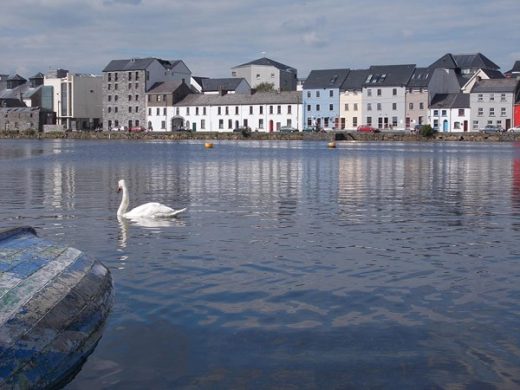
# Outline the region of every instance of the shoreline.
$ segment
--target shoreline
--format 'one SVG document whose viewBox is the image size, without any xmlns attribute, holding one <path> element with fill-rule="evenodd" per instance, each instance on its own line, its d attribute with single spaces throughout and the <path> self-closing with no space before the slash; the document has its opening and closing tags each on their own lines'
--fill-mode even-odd
<svg viewBox="0 0 520 390">
<path fill-rule="evenodd" d="M 58 132 L 14 131 L 8 132 L 0 131 L 0 139 L 67 139 L 90 140 L 170 140 L 174 141 L 193 140 L 264 140 L 268 141 L 272 140 L 323 141 L 329 142 L 334 141 L 373 141 L 396 142 L 432 142 L 436 141 L 443 142 L 453 141 L 466 142 L 515 142 L 520 141 L 520 133 L 510 133 L 488 134 L 475 132 L 459 133 L 437 133 L 430 137 L 424 137 L 420 135 L 408 133 L 403 131 L 372 133 L 359 133 L 355 131 L 332 131 L 324 133 L 266 133 L 254 132 L 246 137 L 240 133 L 224 132 L 145 132 L 139 133 L 103 131 L 104 132 L 82 131 Z"/>
</svg>

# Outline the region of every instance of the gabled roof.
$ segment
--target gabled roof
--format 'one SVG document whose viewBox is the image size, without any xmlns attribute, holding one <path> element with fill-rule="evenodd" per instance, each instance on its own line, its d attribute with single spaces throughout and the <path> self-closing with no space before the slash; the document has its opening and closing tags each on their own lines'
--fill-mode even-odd
<svg viewBox="0 0 520 390">
<path fill-rule="evenodd" d="M 342 90 L 361 90 L 364 83 L 367 77 L 368 73 L 368 69 L 358 69 L 354 70 L 351 69 L 340 88 Z"/>
<path fill-rule="evenodd" d="M 516 61 L 514 64 L 512 69 L 506 72 L 507 73 L 509 74 L 514 73 L 520 73 L 520 61 Z"/>
<path fill-rule="evenodd" d="M 415 65 L 411 64 L 407 64 L 405 65 L 391 65 L 371 66 L 364 84 L 365 87 L 378 86 L 406 86 L 408 83 L 415 69 Z"/>
<path fill-rule="evenodd" d="M 242 82 L 246 80 L 242 78 L 212 78 L 208 79 L 202 79 L 202 88 L 203 92 L 214 92 L 222 90 L 225 91 L 234 91 L 238 86 Z"/>
<path fill-rule="evenodd" d="M 296 69 L 292 67 L 283 64 L 279 62 L 273 60 L 266 57 L 262 57 L 262 58 L 245 63 L 237 66 L 233 67 L 233 69 L 235 68 L 244 67 L 252 65 L 268 66 L 272 66 L 280 70 L 285 71 L 295 72 L 296 74 Z"/>
<path fill-rule="evenodd" d="M 150 90 L 146 92 L 151 94 L 158 93 L 156 94 L 167 93 L 171 93 L 178 89 L 183 83 L 182 81 L 178 80 L 170 80 L 168 81 L 155 83 L 150 89 Z"/>
<path fill-rule="evenodd" d="M 468 68 L 489 69 L 498 70 L 500 67 L 493 62 L 487 57 L 480 53 L 473 54 L 466 54 L 452 55 L 459 68 L 463 69 Z"/>
<path fill-rule="evenodd" d="M 44 74 L 40 72 L 38 73 L 37 73 L 28 79 L 42 79 L 44 78 Z"/>
<path fill-rule="evenodd" d="M 191 94 L 187 96 L 180 102 L 173 106 L 194 106 L 215 105 L 219 105 L 223 106 L 228 105 L 243 105 L 266 104 L 298 104 L 302 102 L 302 93 L 298 91 L 285 91 L 281 92 L 259 92 L 252 94 L 228 94 L 224 95 L 210 94 Z"/>
<path fill-rule="evenodd" d="M 470 108 L 470 95 L 462 93 L 451 93 L 449 94 L 436 94 L 433 98 L 430 104 L 430 108 L 438 109 L 445 108 Z"/>
<path fill-rule="evenodd" d="M 408 83 L 408 87 L 423 88 L 427 88 L 434 71 L 434 69 L 429 67 L 427 68 L 422 67 L 420 68 L 415 68 L 415 69 Z"/>
<path fill-rule="evenodd" d="M 133 59 L 112 60 L 103 70 L 103 72 L 124 71 L 130 71 L 143 70 L 147 69 L 149 65 L 155 61 L 160 62 L 163 67 L 169 69 L 173 68 L 183 61 L 179 60 L 164 60 L 156 58 L 131 58 Z"/>
<path fill-rule="evenodd" d="M 9 76 L 7 80 L 10 81 L 25 81 L 23 82 L 27 81 L 27 80 L 18 74 L 13 75 Z"/>
<path fill-rule="evenodd" d="M 517 90 L 520 80 L 514 79 L 505 79 L 497 79 L 481 80 L 475 85 L 471 91 L 473 93 L 513 93 Z"/>
<path fill-rule="evenodd" d="M 341 88 L 350 71 L 349 69 L 326 69 L 322 70 L 312 70 L 303 85 L 303 89 L 318 89 L 322 88 L 337 89 Z"/>
<path fill-rule="evenodd" d="M 453 69 L 457 68 L 457 65 L 453 56 L 449 53 L 443 56 L 439 59 L 430 65 L 429 68 L 435 69 L 438 68 L 449 69 Z"/>
</svg>

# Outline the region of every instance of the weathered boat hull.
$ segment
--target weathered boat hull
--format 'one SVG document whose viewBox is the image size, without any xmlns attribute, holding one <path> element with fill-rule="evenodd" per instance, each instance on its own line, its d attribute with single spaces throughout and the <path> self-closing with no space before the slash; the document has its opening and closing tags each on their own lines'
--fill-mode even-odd
<svg viewBox="0 0 520 390">
<path fill-rule="evenodd" d="M 111 308 L 113 292 L 111 274 L 107 268 L 99 262 L 86 256 L 77 249 L 57 245 L 39 238 L 32 228 L 23 227 L 0 231 L 0 388 L 49 388 L 65 383 L 78 371 L 85 360 L 95 347 L 101 336 L 104 324 Z"/>
</svg>

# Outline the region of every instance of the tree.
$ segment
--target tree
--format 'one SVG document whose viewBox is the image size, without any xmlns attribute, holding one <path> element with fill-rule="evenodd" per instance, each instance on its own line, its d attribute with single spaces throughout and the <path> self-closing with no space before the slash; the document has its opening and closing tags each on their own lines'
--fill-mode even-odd
<svg viewBox="0 0 520 390">
<path fill-rule="evenodd" d="M 259 84 L 255 88 L 257 92 L 275 92 L 274 84 L 273 83 L 263 82 Z"/>
</svg>

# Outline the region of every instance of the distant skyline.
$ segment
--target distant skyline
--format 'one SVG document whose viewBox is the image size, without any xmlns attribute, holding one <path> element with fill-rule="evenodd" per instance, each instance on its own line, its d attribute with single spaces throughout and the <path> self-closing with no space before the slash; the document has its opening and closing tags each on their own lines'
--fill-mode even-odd
<svg viewBox="0 0 520 390">
<path fill-rule="evenodd" d="M 312 69 L 349 68 L 353 69 L 366 68 L 371 65 L 412 64 L 427 66 L 446 53 L 459 54 L 481 53 L 500 66 L 502 72 L 509 70 L 520 57 L 518 34 L 519 0 L 438 0 L 434 2 L 423 0 L 261 0 L 45 0 L 5 0 L 0 15 L 0 73 L 7 74 L 17 73 L 27 78 L 38 72 L 46 73 L 49 69 L 64 68 L 73 72 L 101 74 L 103 68 L 113 59 L 152 57 L 183 60 L 195 76 L 231 77 L 231 67 L 265 56 L 296 68 L 300 77 L 306 77 Z"/>
</svg>

